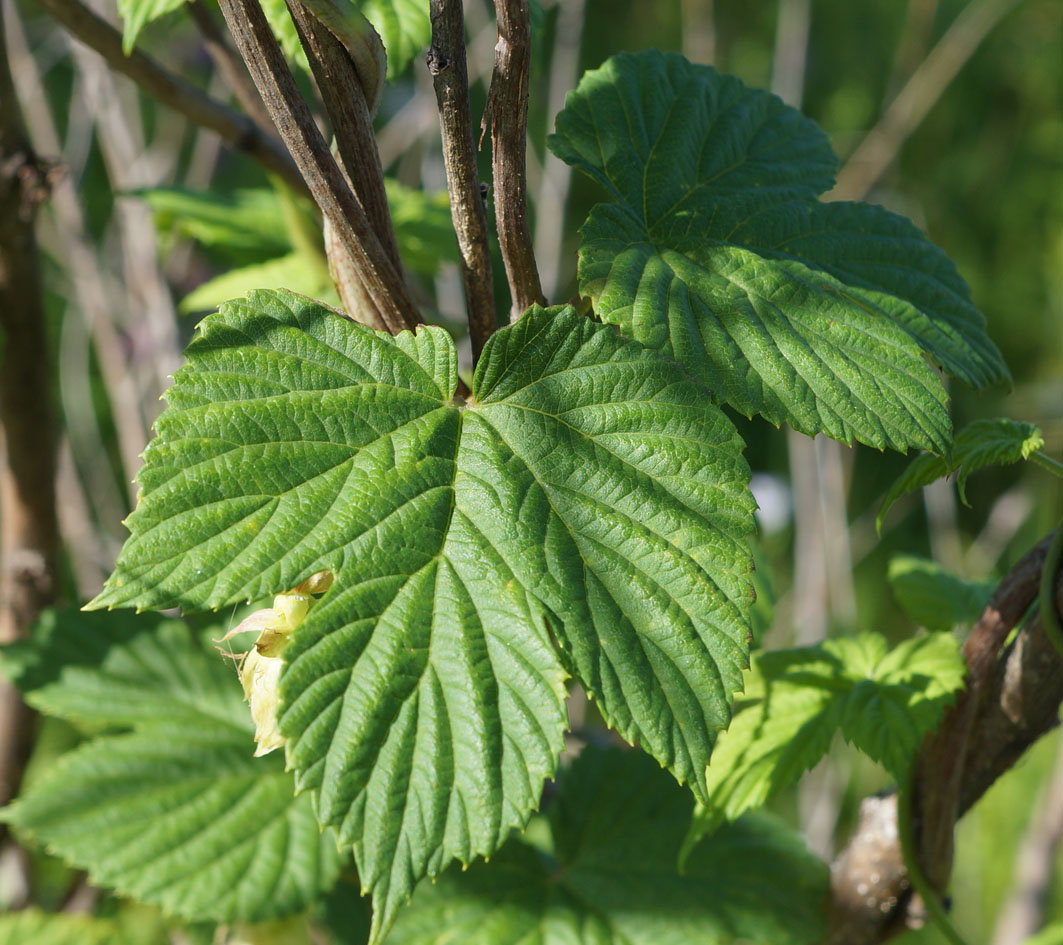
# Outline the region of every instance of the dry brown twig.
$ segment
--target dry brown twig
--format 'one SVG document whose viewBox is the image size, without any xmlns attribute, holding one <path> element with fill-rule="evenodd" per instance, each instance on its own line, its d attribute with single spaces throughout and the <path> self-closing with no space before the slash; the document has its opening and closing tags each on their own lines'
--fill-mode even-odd
<svg viewBox="0 0 1063 945">
<path fill-rule="evenodd" d="M 544 302 L 533 246 L 526 195 L 526 137 L 531 46 L 530 11 L 528 0 L 495 0 L 498 39 L 495 49 L 495 63 L 484 122 L 490 121 L 491 128 L 494 199 L 497 233 L 512 297 L 510 320 L 516 320 L 531 305 Z"/>
<path fill-rule="evenodd" d="M 295 161 L 315 202 L 319 207 L 356 279 L 364 290 L 364 299 L 372 304 L 384 325 L 393 333 L 416 326 L 420 319 L 401 277 L 326 144 L 297 88 L 276 40 L 257 0 L 221 0 L 223 15 L 280 135 Z"/>
<path fill-rule="evenodd" d="M 432 44 L 428 56 L 428 69 L 432 75 L 440 119 L 443 150 L 453 222 L 457 236 L 474 361 L 496 327 L 496 319 L 485 204 L 478 173 L 470 110 L 463 7 L 461 0 L 431 0 Z"/>
</svg>

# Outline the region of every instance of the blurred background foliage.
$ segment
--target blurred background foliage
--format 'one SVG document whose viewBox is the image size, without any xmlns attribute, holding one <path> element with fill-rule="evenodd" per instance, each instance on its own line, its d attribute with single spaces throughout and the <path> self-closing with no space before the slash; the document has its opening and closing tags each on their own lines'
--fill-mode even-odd
<svg viewBox="0 0 1063 945">
<path fill-rule="evenodd" d="M 542 0 L 535 5 L 535 52 L 531 98 L 529 168 L 536 248 L 546 292 L 553 302 L 574 297 L 578 226 L 602 193 L 545 152 L 544 137 L 578 76 L 618 51 L 654 47 L 678 51 L 782 95 L 824 126 L 846 170 L 851 193 L 907 214 L 956 261 L 1014 375 L 1014 389 L 976 393 L 953 384 L 955 423 L 1004 414 L 1040 426 L 1049 456 L 1063 457 L 1063 2 L 1046 0 Z M 37 150 L 63 168 L 39 225 L 62 418 L 60 508 L 66 551 L 64 598 L 79 601 L 96 592 L 123 538 L 139 456 L 195 317 L 213 299 L 210 282 L 240 266 L 287 259 L 278 278 L 325 286 L 307 213 L 284 194 L 250 198 L 263 220 L 248 247 L 190 222 L 174 193 L 271 188 L 261 169 L 111 74 L 99 58 L 71 41 L 29 0 L 4 0 L 9 51 L 24 116 Z M 796 436 L 738 417 L 762 507 L 758 549 L 758 633 L 770 647 L 815 642 L 829 634 L 868 629 L 899 639 L 914 631 L 885 580 L 889 560 L 900 554 L 928 556 L 965 579 L 999 576 L 1057 521 L 1063 507 L 1057 482 L 1033 466 L 996 467 L 971 478 L 967 508 L 943 482 L 897 504 L 876 536 L 874 520 L 882 494 L 906 463 L 903 457 Z M 1049 829 L 1056 832 L 1040 890 L 1045 921 L 1063 919 L 1058 841 L 1063 829 L 1063 770 L 1052 738 L 1037 747 L 961 824 L 954 886 L 957 920 L 974 944 L 1013 945 L 1001 918 L 1024 878 L 1017 866 Z M 461 288 L 437 193 L 445 187 L 432 85 L 420 56 L 386 90 L 376 119 L 384 168 L 400 185 L 431 194 L 421 205 L 399 186 L 392 187 L 418 299 L 433 320 L 463 332 Z M 843 843 L 861 797 L 885 785 L 882 771 L 841 748 L 777 806 L 802 825 L 811 847 L 827 857 Z M 219 98 L 231 98 L 189 18 L 180 10 L 146 27 L 137 45 Z M 489 3 L 467 0 L 473 116 L 482 114 L 496 39 Z M 877 126 L 897 153 L 879 174 L 861 177 L 860 146 Z M 891 103 L 908 92 L 925 104 L 926 116 L 907 126 L 881 122 Z M 991 23 L 970 47 L 949 49 L 952 24 L 982 15 Z M 919 67 L 942 46 L 955 75 L 940 82 Z M 906 943 L 937 941 L 926 931 L 907 933 Z M 500 300 L 506 288 L 499 260 L 494 272 Z M 489 181 L 489 155 L 481 154 L 481 177 Z M 109 0 L 96 7 L 114 22 Z M 41 750 L 64 742 L 59 732 Z"/>
</svg>

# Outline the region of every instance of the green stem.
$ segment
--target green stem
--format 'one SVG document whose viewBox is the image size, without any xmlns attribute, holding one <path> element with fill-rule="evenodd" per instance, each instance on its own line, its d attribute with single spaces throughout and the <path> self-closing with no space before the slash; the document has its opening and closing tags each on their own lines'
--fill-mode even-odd
<svg viewBox="0 0 1063 945">
<path fill-rule="evenodd" d="M 1031 461 L 1059 477 L 1063 479 L 1063 464 L 1040 451 L 1035 451 L 1029 457 Z"/>
<path fill-rule="evenodd" d="M 912 815 L 913 786 L 916 763 L 914 761 L 899 788 L 897 804 L 898 828 L 902 855 L 912 889 L 919 894 L 925 905 L 930 919 L 951 945 L 968 945 L 952 923 L 937 893 L 923 874 L 918 864 L 915 849 Z"/>
<path fill-rule="evenodd" d="M 1054 590 L 1063 557 L 1063 520 L 1056 529 L 1055 536 L 1047 554 L 1040 582 L 1039 600 L 1042 624 L 1046 634 L 1058 653 L 1063 657 L 1063 629 L 1060 622 L 1060 616 L 1056 606 Z"/>
</svg>

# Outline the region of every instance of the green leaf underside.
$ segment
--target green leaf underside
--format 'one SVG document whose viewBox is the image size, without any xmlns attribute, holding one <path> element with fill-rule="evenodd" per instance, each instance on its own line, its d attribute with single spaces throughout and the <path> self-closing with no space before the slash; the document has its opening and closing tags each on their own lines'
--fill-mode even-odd
<svg viewBox="0 0 1063 945">
<path fill-rule="evenodd" d="M 889 562 L 888 579 L 894 595 L 910 618 L 926 629 L 938 631 L 950 630 L 957 624 L 972 624 L 979 618 L 997 583 L 992 580 L 968 581 L 955 576 L 933 561 L 911 556 L 897 556 Z"/>
<path fill-rule="evenodd" d="M 720 736 L 708 770 L 709 803 L 698 808 L 684 850 L 689 851 L 706 834 L 766 802 L 825 756 L 836 733 L 899 778 L 903 775 L 924 734 L 935 727 L 964 679 L 965 664 L 950 634 L 929 634 L 906 641 L 891 650 L 879 634 L 865 634 L 826 641 L 818 646 L 768 652 L 755 656 L 747 677 L 745 694 L 728 731 Z"/>
<path fill-rule="evenodd" d="M 150 23 L 184 6 L 185 0 L 118 0 L 117 10 L 123 26 L 122 37 L 123 52 L 128 56 L 132 51 L 140 32 Z"/>
<path fill-rule="evenodd" d="M 379 32 L 387 54 L 387 79 L 394 79 L 405 71 L 411 61 L 421 55 L 431 41 L 431 25 L 428 5 L 421 0 L 361 0 L 358 5 L 365 16 Z"/>
<path fill-rule="evenodd" d="M 561 778 L 560 794 L 552 808 L 547 839 L 538 847 L 515 837 L 487 864 L 476 864 L 467 872 L 448 871 L 434 886 L 421 886 L 386 941 L 388 945 L 687 945 L 709 945 L 741 940 L 786 945 L 818 941 L 823 934 L 822 917 L 828 882 L 827 868 L 789 830 L 772 820 L 755 814 L 723 829 L 697 850 L 681 876 L 676 867 L 679 846 L 691 814 L 692 799 L 643 754 L 588 748 Z"/>
<path fill-rule="evenodd" d="M 34 642 L 40 661 L 19 674 L 31 704 L 91 728 L 104 725 L 132 730 L 98 737 L 62 757 L 1 816 L 88 874 L 93 881 L 192 921 L 260 921 L 302 911 L 333 884 L 341 864 L 334 831 L 320 829 L 308 794 L 295 798 L 293 778 L 279 757 L 253 758 L 252 728 L 234 670 L 203 649 L 183 623 L 131 615 L 89 615 L 58 613 L 39 627 Z M 55 663 L 73 654 L 70 664 Z"/>
<path fill-rule="evenodd" d="M 452 403 L 457 358 L 450 335 L 433 327 L 393 337 L 356 326 L 323 307 L 287 293 L 261 291 L 205 320 L 171 391 L 139 479 L 143 492 L 115 573 L 93 606 L 217 608 L 290 588 L 315 571 L 329 569 L 336 581 L 294 636 L 286 653 L 281 725 L 300 787 L 318 789 L 318 814 L 353 845 L 364 884 L 373 891 L 378 938 L 419 877 L 496 849 L 511 828 L 526 821 L 562 748 L 566 670 L 578 675 L 610 724 L 703 794 L 705 764 L 747 657 L 750 555 L 745 543 L 753 508 L 741 443 L 732 426 L 678 367 L 567 309 L 533 311 L 493 336 L 478 365 L 469 406 Z"/>
<path fill-rule="evenodd" d="M 917 456 L 892 485 L 884 498 L 877 517 L 877 526 L 880 530 L 888 509 L 902 496 L 955 473 L 957 487 L 961 500 L 967 505 L 965 486 L 969 475 L 993 464 L 1012 464 L 1027 459 L 1044 445 L 1043 432 L 1035 425 L 1005 418 L 976 420 L 958 432 L 948 458 L 927 454 Z"/>
<path fill-rule="evenodd" d="M 619 55 L 585 76 L 559 116 L 549 147 L 562 159 L 599 181 L 613 199 L 594 208 L 582 230 L 579 270 L 581 292 L 591 298 L 599 317 L 679 362 L 711 387 L 715 397 L 747 415 L 758 413 L 777 424 L 786 422 L 802 432 L 903 450 L 916 445 L 943 453 L 951 440 L 945 392 L 925 356 L 976 387 L 1008 379 L 1007 370 L 952 263 L 909 222 L 876 206 L 851 203 L 822 204 L 815 198 L 832 185 L 837 162 L 822 131 L 776 97 L 675 55 L 652 52 Z"/>
</svg>

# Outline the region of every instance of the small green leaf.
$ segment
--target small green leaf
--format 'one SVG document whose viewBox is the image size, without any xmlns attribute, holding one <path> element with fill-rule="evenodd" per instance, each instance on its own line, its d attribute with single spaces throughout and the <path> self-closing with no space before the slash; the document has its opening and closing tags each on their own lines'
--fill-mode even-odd
<svg viewBox="0 0 1063 945">
<path fill-rule="evenodd" d="M 117 7 L 118 13 L 123 23 L 122 40 L 123 52 L 128 56 L 132 51 L 141 31 L 150 23 L 184 6 L 185 0 L 118 0 Z"/>
<path fill-rule="evenodd" d="M 127 935 L 121 922 L 114 919 L 72 914 L 48 914 L 33 907 L 0 915 L 0 945 L 136 945 L 149 941 L 156 945 L 165 945 L 167 938 L 163 935 L 149 939 Z"/>
<path fill-rule="evenodd" d="M 230 299 L 243 296 L 256 289 L 285 289 L 333 304 L 340 303 L 326 271 L 308 264 L 307 258 L 298 253 L 290 253 L 263 262 L 227 271 L 200 285 L 182 298 L 179 309 L 183 313 L 213 311 Z"/>
<path fill-rule="evenodd" d="M 682 875 L 675 868 L 679 845 L 691 813 L 692 799 L 643 754 L 587 748 L 561 778 L 560 793 L 551 810 L 548 830 L 529 830 L 528 839 L 512 839 L 488 865 L 477 864 L 464 874 L 449 870 L 436 885 L 421 887 L 388 938 L 388 945 L 436 945 L 445 929 L 445 941 L 481 945 L 724 945 L 738 938 L 777 945 L 817 942 L 821 937 L 829 874 L 823 862 L 807 852 L 799 838 L 776 821 L 755 814 L 718 832 L 695 852 Z M 533 834 L 546 834 L 538 844 L 530 840 Z"/>
<path fill-rule="evenodd" d="M 932 634 L 907 640 L 889 652 L 885 640 L 875 633 L 829 640 L 818 646 L 761 653 L 755 657 L 731 728 L 721 735 L 708 769 L 709 802 L 697 810 L 683 853 L 721 824 L 761 805 L 817 763 L 827 752 L 834 736 L 839 730 L 846 740 L 900 778 L 926 733 L 934 728 L 964 679 L 965 664 L 949 634 Z"/>
<path fill-rule="evenodd" d="M 359 6 L 366 17 L 380 33 L 387 55 L 387 79 L 393 80 L 404 72 L 409 64 L 425 50 L 431 39 L 431 24 L 429 16 L 429 5 L 421 0 L 360 0 Z"/>
<path fill-rule="evenodd" d="M 888 577 L 894 595 L 909 616 L 921 626 L 933 631 L 950 631 L 955 624 L 973 624 L 979 617 L 997 584 L 994 580 L 967 581 L 955 576 L 933 561 L 911 556 L 897 556 L 889 562 Z"/>
<path fill-rule="evenodd" d="M 958 432 L 948 458 L 932 455 L 922 455 L 915 458 L 888 491 L 877 516 L 877 525 L 880 531 L 886 513 L 895 501 L 904 495 L 954 473 L 961 500 L 967 505 L 965 489 L 967 479 L 970 474 L 993 464 L 1010 464 L 1029 459 L 1031 455 L 1044 446 L 1042 431 L 1034 425 L 1005 418 L 976 420 Z"/>
<path fill-rule="evenodd" d="M 578 675 L 608 722 L 704 795 L 704 769 L 716 731 L 725 725 L 747 656 L 752 499 L 740 440 L 729 421 L 677 366 L 568 309 L 533 310 L 491 338 L 478 364 L 467 405 L 453 401 L 458 366 L 453 340 L 439 328 L 391 336 L 370 331 L 289 292 L 258 292 L 206 319 L 171 390 L 139 479 L 143 491 L 114 574 L 92 606 L 221 607 L 291 588 L 315 571 L 330 570 L 336 581 L 293 636 L 284 658 L 282 727 L 300 787 L 318 790 L 318 814 L 353 845 L 362 881 L 373 891 L 378 939 L 419 877 L 497 850 L 511 827 L 525 823 L 562 748 L 566 669 Z"/>
<path fill-rule="evenodd" d="M 34 634 L 39 660 L 35 666 L 22 655 L 19 677 L 32 704 L 88 725 L 130 728 L 130 732 L 94 738 L 61 758 L 31 783 L 20 799 L 0 813 L 2 819 L 90 875 L 91 880 L 192 921 L 260 921 L 301 911 L 332 885 L 342 865 L 334 832 L 319 829 L 309 794 L 294 798 L 294 783 L 279 757 L 253 758 L 252 728 L 233 668 L 206 652 L 183 623 L 128 615 L 84 615 L 64 613 L 45 620 Z"/>
<path fill-rule="evenodd" d="M 268 188 L 253 188 L 228 191 L 199 191 L 180 188 L 153 188 L 131 192 L 144 199 L 152 211 L 158 232 L 194 239 L 238 263 L 258 262 L 290 251 L 292 247 L 287 231 L 285 218 L 275 192 Z"/>
<path fill-rule="evenodd" d="M 595 207 L 581 231 L 579 285 L 602 319 L 620 325 L 626 333 L 679 362 L 710 387 L 715 397 L 747 415 L 757 414 L 804 432 L 902 450 L 917 446 L 944 453 L 951 440 L 945 392 L 925 356 L 977 387 L 1007 379 L 1007 370 L 952 263 L 910 223 L 880 208 L 862 204 L 820 204 L 816 196 L 831 186 L 837 162 L 824 135 L 813 123 L 772 96 L 675 55 L 649 52 L 616 56 L 584 77 L 567 101 L 549 143 L 558 156 L 600 182 L 612 199 Z"/>
<path fill-rule="evenodd" d="M 429 192 L 407 187 L 390 178 L 385 178 L 385 184 L 397 242 L 404 265 L 411 271 L 426 278 L 434 278 L 442 262 L 458 262 L 456 238 L 451 216 L 449 197 L 446 191 Z"/>
</svg>

